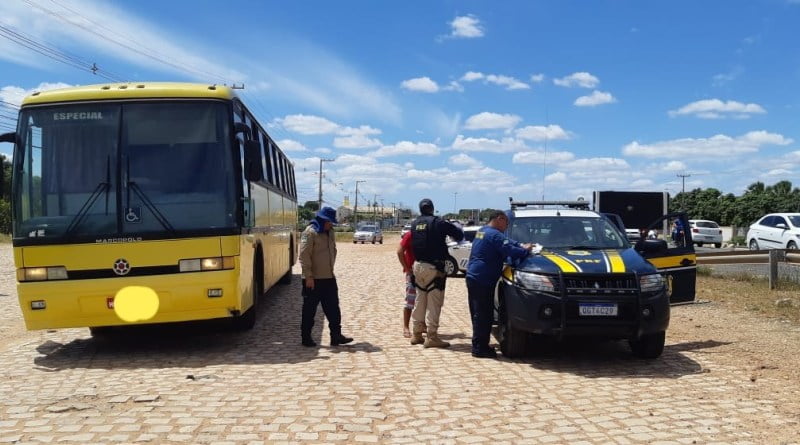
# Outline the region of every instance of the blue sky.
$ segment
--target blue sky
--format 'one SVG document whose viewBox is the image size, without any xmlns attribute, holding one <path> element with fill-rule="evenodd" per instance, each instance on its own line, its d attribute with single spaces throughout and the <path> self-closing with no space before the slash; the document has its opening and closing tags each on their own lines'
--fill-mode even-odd
<svg viewBox="0 0 800 445">
<path fill-rule="evenodd" d="M 317 199 L 320 158 L 334 160 L 324 163 L 323 198 L 333 206 L 341 205 L 359 183 L 359 203 L 376 198 L 383 203 L 415 207 L 420 198 L 430 197 L 442 213 L 458 208 L 507 207 L 507 199 L 572 199 L 595 190 L 635 190 L 681 192 L 681 175 L 685 175 L 685 189 L 712 187 L 739 195 L 755 180 L 771 184 L 784 179 L 800 186 L 800 32 L 800 0 L 643 2 L 635 1 L 409 1 L 289 2 L 267 1 L 188 2 L 65 0 L 5 0 L 0 3 L 0 100 L 16 105 L 31 91 L 61 86 L 109 82 L 87 68 L 94 62 L 105 76 L 132 81 L 190 81 L 245 84 L 241 96 L 295 164 L 301 201 Z M 10 40 L 9 31 L 79 61 L 64 65 Z M 0 111 L 0 131 L 6 131 L 13 111 L 5 104 Z M 11 146 L 0 143 L 0 151 L 8 154 Z"/>
</svg>

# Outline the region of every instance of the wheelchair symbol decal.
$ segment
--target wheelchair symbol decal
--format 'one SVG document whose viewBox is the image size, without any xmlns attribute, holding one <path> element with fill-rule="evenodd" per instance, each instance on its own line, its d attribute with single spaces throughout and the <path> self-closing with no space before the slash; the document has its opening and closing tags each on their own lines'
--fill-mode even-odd
<svg viewBox="0 0 800 445">
<path fill-rule="evenodd" d="M 141 211 L 140 207 L 131 207 L 126 210 L 125 218 L 126 222 L 133 223 L 141 223 Z"/>
</svg>

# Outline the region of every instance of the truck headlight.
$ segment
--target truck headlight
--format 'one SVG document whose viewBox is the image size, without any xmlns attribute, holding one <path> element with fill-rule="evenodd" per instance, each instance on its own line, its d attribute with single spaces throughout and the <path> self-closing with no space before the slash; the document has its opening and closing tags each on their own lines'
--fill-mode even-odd
<svg viewBox="0 0 800 445">
<path fill-rule="evenodd" d="M 514 281 L 521 287 L 531 290 L 547 292 L 554 292 L 555 290 L 551 277 L 535 273 L 520 271 L 514 271 Z"/>
<path fill-rule="evenodd" d="M 665 280 L 663 276 L 658 273 L 654 273 L 656 274 L 643 275 L 639 277 L 639 281 L 642 292 L 657 292 L 662 290 L 665 286 Z"/>
</svg>

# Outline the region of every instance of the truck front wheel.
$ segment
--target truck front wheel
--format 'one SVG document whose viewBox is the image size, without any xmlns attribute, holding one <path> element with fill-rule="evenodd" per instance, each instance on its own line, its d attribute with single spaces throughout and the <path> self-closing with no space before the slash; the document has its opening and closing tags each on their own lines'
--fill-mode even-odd
<svg viewBox="0 0 800 445">
<path fill-rule="evenodd" d="M 652 359 L 659 357 L 663 353 L 665 342 L 665 331 L 663 331 L 652 334 L 643 335 L 637 339 L 632 339 L 629 342 L 633 355 L 639 358 Z"/>
</svg>

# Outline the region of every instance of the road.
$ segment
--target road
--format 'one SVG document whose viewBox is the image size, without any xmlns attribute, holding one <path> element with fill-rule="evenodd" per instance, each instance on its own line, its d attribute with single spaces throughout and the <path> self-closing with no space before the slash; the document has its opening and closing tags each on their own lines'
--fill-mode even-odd
<svg viewBox="0 0 800 445">
<path fill-rule="evenodd" d="M 730 337 L 730 329 L 702 331 L 701 324 L 735 322 L 737 315 L 706 305 L 675 306 L 664 356 L 654 361 L 633 360 L 624 342 L 565 346 L 547 354 L 518 360 L 479 360 L 470 356 L 470 324 L 463 278 L 449 279 L 440 333 L 454 345 L 446 350 L 433 350 L 409 345 L 401 331 L 402 276 L 394 251 L 397 239 L 388 237 L 384 245 L 340 243 L 338 269 L 345 332 L 357 338 L 352 345 L 329 348 L 320 313 L 314 334 L 321 348 L 300 347 L 299 325 L 300 313 L 299 276 L 290 285 L 269 291 L 254 330 L 242 334 L 220 331 L 216 325 L 132 331 L 122 339 L 104 343 L 91 338 L 87 329 L 25 332 L 17 305 L 10 245 L 0 245 L 0 443 L 192 443 L 225 444 L 321 442 L 330 443 L 523 443 L 617 444 L 800 443 L 797 409 L 798 382 L 763 372 L 755 381 L 751 365 L 738 362 L 740 338 Z M 772 325 L 754 321 L 756 331 Z"/>
</svg>

